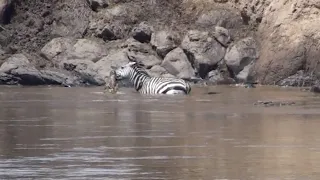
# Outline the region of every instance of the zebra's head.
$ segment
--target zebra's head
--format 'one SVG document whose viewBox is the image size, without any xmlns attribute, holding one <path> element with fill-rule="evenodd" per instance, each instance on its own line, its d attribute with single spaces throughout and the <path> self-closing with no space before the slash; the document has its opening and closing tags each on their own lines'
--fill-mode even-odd
<svg viewBox="0 0 320 180">
<path fill-rule="evenodd" d="M 137 64 L 136 62 L 130 62 L 122 66 L 119 66 L 121 67 L 115 69 L 116 79 L 119 80 L 128 78 L 132 72 L 133 70 L 134 72 L 134 66 L 138 65 Z"/>
</svg>

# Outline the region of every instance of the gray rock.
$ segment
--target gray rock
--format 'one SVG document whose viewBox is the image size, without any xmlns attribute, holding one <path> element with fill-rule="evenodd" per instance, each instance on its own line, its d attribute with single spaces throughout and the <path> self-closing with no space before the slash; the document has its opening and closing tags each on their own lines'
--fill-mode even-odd
<svg viewBox="0 0 320 180">
<path fill-rule="evenodd" d="M 118 50 L 115 50 L 109 53 L 110 54 L 106 56 L 99 60 L 99 61 L 95 63 L 95 66 L 97 69 L 98 74 L 104 79 L 109 76 L 110 73 L 112 69 L 111 67 L 119 67 L 129 62 L 129 61 L 126 49 L 122 49 Z"/>
<path fill-rule="evenodd" d="M 68 49 L 69 49 L 72 47 L 73 43 L 72 39 L 68 38 L 60 37 L 59 38 L 55 38 L 53 39 L 44 46 L 41 50 L 41 51 L 40 55 L 48 60 L 52 60 L 55 57 Z"/>
<path fill-rule="evenodd" d="M 58 69 L 46 69 L 44 70 L 40 70 L 42 78 L 45 80 L 46 84 L 55 85 L 61 85 L 67 87 L 75 86 L 79 86 L 83 84 L 83 82 L 80 77 L 75 76 L 73 73 L 66 71 Z"/>
<path fill-rule="evenodd" d="M 179 78 L 188 79 L 195 76 L 195 72 L 191 64 L 188 60 L 188 58 L 184 52 L 181 48 L 177 48 L 173 50 L 166 55 L 161 65 L 163 67 L 171 74 Z"/>
<path fill-rule="evenodd" d="M 16 77 L 10 74 L 0 72 L 0 84 L 3 85 L 14 85 L 18 84 L 19 78 Z"/>
<path fill-rule="evenodd" d="M 7 84 L 12 85 L 16 84 L 27 85 L 43 85 L 48 84 L 52 85 L 75 86 L 82 84 L 81 79 L 70 72 L 65 71 L 57 69 L 51 69 L 39 70 L 34 66 L 30 63 L 26 56 L 22 54 L 15 54 L 9 58 L 4 62 L 0 68 L 0 84 Z"/>
<path fill-rule="evenodd" d="M 90 7 L 93 11 L 98 11 L 99 9 L 108 7 L 108 4 L 106 0 L 87 0 L 88 3 Z"/>
<path fill-rule="evenodd" d="M 42 85 L 46 84 L 45 80 L 42 77 L 42 75 L 40 71 L 33 66 L 22 66 L 15 69 L 11 70 L 10 74 L 14 76 L 19 79 L 18 83 L 24 85 Z"/>
<path fill-rule="evenodd" d="M 159 65 L 156 65 L 151 68 L 152 69 L 147 70 L 147 71 L 150 76 L 159 77 L 165 74 L 169 74 L 168 73 L 165 68 Z"/>
<path fill-rule="evenodd" d="M 214 36 L 217 41 L 225 47 L 227 47 L 231 41 L 231 37 L 229 31 L 226 29 L 222 27 L 218 26 L 217 27 L 216 25 L 215 30 Z"/>
<path fill-rule="evenodd" d="M 209 72 L 207 78 L 208 76 L 208 80 L 213 83 L 217 84 L 218 82 L 224 80 L 223 76 L 222 75 L 219 71 L 220 70 L 213 70 Z"/>
<path fill-rule="evenodd" d="M 52 60 L 53 64 L 60 69 L 68 71 L 76 76 L 80 78 L 80 80 L 70 80 L 70 84 L 77 84 L 81 81 L 82 84 L 95 85 L 102 85 L 105 83 L 103 79 L 98 72 L 95 62 L 107 55 L 111 48 L 106 43 L 101 40 L 82 39 L 78 39 L 71 43 L 71 40 L 61 38 L 51 42 L 44 47 L 42 54 L 49 58 L 53 57 Z M 72 45 L 69 47 L 70 43 Z"/>
<path fill-rule="evenodd" d="M 162 30 L 164 31 L 155 32 L 152 34 L 151 39 L 151 45 L 155 48 L 158 55 L 164 58 L 168 52 L 169 53 L 172 50 L 178 46 L 180 40 L 179 35 L 173 32 L 166 31 Z"/>
<path fill-rule="evenodd" d="M 320 93 L 320 85 L 315 85 L 311 87 L 310 91 L 316 93 Z"/>
<path fill-rule="evenodd" d="M 3 77 L 11 77 L 12 80 L 5 80 L 8 82 L 15 82 L 16 84 L 31 85 L 38 85 L 45 84 L 45 82 L 41 75 L 40 71 L 35 68 L 29 61 L 25 55 L 21 54 L 14 54 L 3 63 L 0 68 L 0 73 L 2 74 L 6 74 L 8 75 Z"/>
<path fill-rule="evenodd" d="M 23 54 L 15 54 L 10 57 L 2 64 L 0 68 L 0 72 L 5 73 L 10 73 L 14 69 L 16 69 L 20 67 L 25 67 L 30 65 L 30 63 L 27 57 Z"/>
<path fill-rule="evenodd" d="M 141 22 L 138 26 L 133 28 L 131 32 L 133 38 L 142 43 L 149 43 L 151 39 L 152 31 L 153 33 L 153 28 L 150 26 L 145 22 Z"/>
<path fill-rule="evenodd" d="M 250 71 L 254 64 L 254 62 L 252 62 L 246 66 L 235 76 L 238 82 L 245 82 L 249 80 L 248 76 L 249 76 Z"/>
<path fill-rule="evenodd" d="M 222 60 L 225 54 L 225 48 L 213 38 L 209 36 L 209 33 L 196 30 L 190 30 L 186 35 L 181 44 L 181 46 L 186 53 L 190 61 L 194 65 L 195 69 L 200 76 L 201 78 L 205 78 L 207 74 L 216 64 Z"/>
<path fill-rule="evenodd" d="M 261 84 L 268 85 L 277 83 L 286 78 L 296 73 L 300 70 L 304 70 L 306 73 L 313 74 L 320 72 L 319 59 L 320 54 L 319 47 L 320 38 L 319 33 L 319 9 L 320 1 L 318 0 L 303 1 L 299 0 L 281 1 L 271 1 L 267 4 L 263 1 L 254 0 L 258 4 L 253 7 L 249 4 L 247 8 L 256 13 L 260 11 L 262 20 L 256 32 L 259 34 L 259 44 L 261 44 L 259 59 L 252 68 L 250 76 L 254 77 L 254 80 Z M 263 8 L 259 8 L 262 4 Z"/>
<path fill-rule="evenodd" d="M 104 77 L 103 77 L 98 73 L 98 69 L 94 62 L 90 61 L 82 60 L 71 60 L 63 62 L 64 69 L 67 70 L 74 72 L 76 74 L 81 78 L 84 83 L 91 85 L 96 85 L 100 86 L 105 84 L 105 82 Z"/>
<path fill-rule="evenodd" d="M 107 51 L 103 42 L 93 41 L 95 40 L 83 39 L 78 39 L 74 45 L 70 48 L 66 48 L 68 49 L 54 58 L 53 59 L 54 64 L 59 64 L 60 67 L 62 67 L 63 63 L 70 60 L 89 61 L 95 62 L 106 55 L 107 55 Z"/>
<path fill-rule="evenodd" d="M 101 38 L 105 41 L 110 41 L 119 39 L 123 38 L 128 30 L 127 30 L 125 25 L 117 22 L 112 22 L 114 23 L 108 23 L 104 26 L 102 28 L 98 28 L 96 31 L 95 35 L 100 38 Z"/>
<path fill-rule="evenodd" d="M 175 76 L 169 73 L 165 73 L 160 75 L 161 77 L 170 78 L 177 78 Z"/>
<path fill-rule="evenodd" d="M 316 77 L 304 72 L 302 69 L 295 74 L 284 79 L 277 83 L 278 85 L 283 86 L 303 87 L 308 87 L 317 85 L 316 84 Z"/>
<path fill-rule="evenodd" d="M 219 70 L 213 70 L 209 72 L 207 78 L 207 85 L 211 85 L 228 84 L 234 84 L 235 82 L 235 80 L 227 76 L 225 76 L 224 72 Z"/>
<path fill-rule="evenodd" d="M 155 65 L 157 65 L 161 64 L 161 60 L 156 53 L 149 44 L 143 43 L 141 43 L 133 39 L 129 39 L 124 43 L 125 44 L 121 47 L 124 48 L 128 51 L 126 51 L 128 57 L 130 61 L 133 61 L 138 62 L 142 64 L 148 69 Z"/>
<path fill-rule="evenodd" d="M 253 38 L 249 37 L 240 40 L 229 47 L 224 58 L 227 65 L 233 72 L 236 77 L 241 71 L 242 74 L 238 76 L 244 81 L 247 77 L 250 69 L 256 61 L 259 55 L 256 42 Z"/>
</svg>

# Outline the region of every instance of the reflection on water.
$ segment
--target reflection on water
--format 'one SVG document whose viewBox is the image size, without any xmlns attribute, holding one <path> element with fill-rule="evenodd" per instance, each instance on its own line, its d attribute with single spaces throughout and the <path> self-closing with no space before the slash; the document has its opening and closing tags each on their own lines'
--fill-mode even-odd
<svg viewBox="0 0 320 180">
<path fill-rule="evenodd" d="M 320 110 L 320 97 L 310 93 L 293 90 L 266 88 L 247 89 L 227 87 L 195 88 L 190 96 L 142 96 L 125 88 L 123 94 L 102 94 L 100 88 L 57 88 L 39 87 L 35 88 L 1 87 L 0 92 L 0 179 L 149 179 L 193 180 L 198 179 L 239 179 L 243 180 L 272 179 L 320 179 Z M 258 100 L 292 100 L 296 102 L 296 106 L 272 107 L 257 107 L 252 104 Z M 210 91 L 220 92 L 218 94 L 206 95 Z"/>
</svg>

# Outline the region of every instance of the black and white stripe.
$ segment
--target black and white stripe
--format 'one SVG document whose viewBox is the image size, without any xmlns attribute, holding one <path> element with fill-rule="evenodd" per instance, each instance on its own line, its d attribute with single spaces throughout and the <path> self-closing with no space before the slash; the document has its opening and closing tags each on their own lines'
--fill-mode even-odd
<svg viewBox="0 0 320 180">
<path fill-rule="evenodd" d="M 117 69 L 116 70 L 116 75 L 118 80 L 123 79 L 129 79 L 130 82 L 133 83 L 135 89 L 142 94 L 189 94 L 191 90 L 191 85 L 182 79 L 174 78 L 156 77 L 152 77 L 141 67 L 135 62 L 131 62 Z"/>
</svg>

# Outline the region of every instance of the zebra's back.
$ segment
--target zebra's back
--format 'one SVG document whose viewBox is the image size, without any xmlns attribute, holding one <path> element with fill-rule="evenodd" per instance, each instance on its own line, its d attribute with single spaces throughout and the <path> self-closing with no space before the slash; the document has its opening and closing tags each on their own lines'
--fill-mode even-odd
<svg viewBox="0 0 320 180">
<path fill-rule="evenodd" d="M 166 94 L 171 90 L 182 91 L 186 94 L 189 94 L 191 90 L 191 88 L 190 84 L 182 79 L 173 78 L 155 77 L 151 77 L 149 80 L 144 83 L 140 91 L 141 94 Z"/>
</svg>

